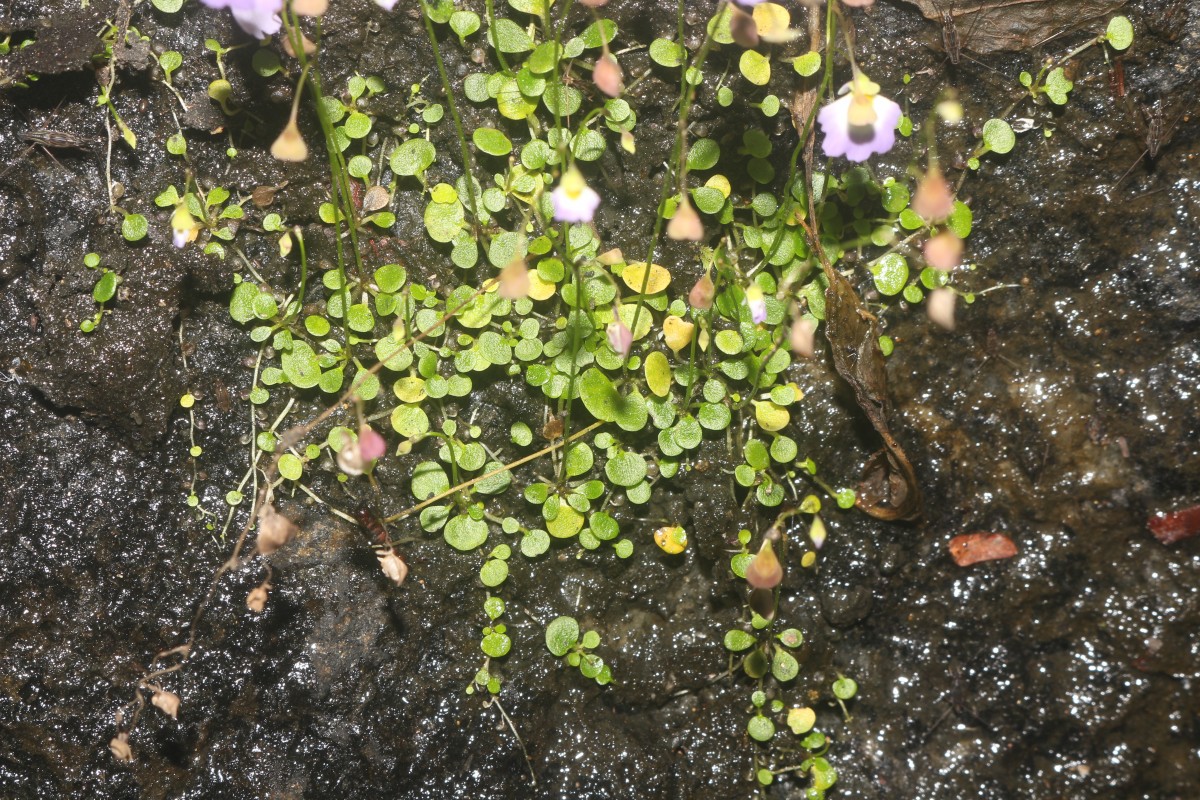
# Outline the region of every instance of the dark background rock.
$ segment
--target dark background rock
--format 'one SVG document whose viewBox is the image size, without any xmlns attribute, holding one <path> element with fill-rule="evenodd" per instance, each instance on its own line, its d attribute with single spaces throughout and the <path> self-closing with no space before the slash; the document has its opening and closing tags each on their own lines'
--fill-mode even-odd
<svg viewBox="0 0 1200 800">
<path fill-rule="evenodd" d="M 749 796 L 753 746 L 744 734 L 752 682 L 729 677 L 721 637 L 739 618 L 741 601 L 725 567 L 739 527 L 760 525 L 728 491 L 731 462 L 714 440 L 701 451 L 709 466 L 659 487 L 649 508 L 618 512 L 639 547 L 628 562 L 559 546 L 530 564 L 517 555 L 505 591 L 513 653 L 504 661 L 501 704 L 521 734 L 529 764 L 496 706 L 463 692 L 480 664 L 480 554 L 459 555 L 409 521 L 398 525 L 413 572 L 404 588 L 389 587 L 357 531 L 300 495 L 278 501 L 302 532 L 274 561 L 273 592 L 264 616 L 247 614 L 243 598 L 263 576 L 256 565 L 219 581 L 186 668 L 165 680 L 184 700 L 177 723 L 150 708 L 133 737 L 136 762 L 114 762 L 106 746 L 148 660 L 183 641 L 213 571 L 227 559 L 242 516 L 223 539 L 224 493 L 246 473 L 250 339 L 227 316 L 233 263 L 170 248 L 168 215 L 150 201 L 184 172 L 160 147 L 179 104 L 141 68 L 122 73 L 113 100 L 144 142 L 137 151 L 113 147 L 113 177 L 126 187 L 120 204 L 151 219 L 150 240 L 132 247 L 120 239 L 104 183 L 103 119 L 91 69 L 66 39 L 35 91 L 0 95 L 4 211 L 0 216 L 0 796 L 17 798 L 336 797 L 732 798 Z M 919 310 L 890 309 L 883 318 L 899 347 L 889 361 L 895 427 L 926 489 L 927 519 L 921 527 L 882 524 L 853 513 L 826 512 L 830 533 L 818 571 L 790 569 L 779 612 L 806 634 L 795 695 L 813 690 L 839 778 L 837 796 L 875 798 L 1193 797 L 1197 783 L 1200 551 L 1195 540 L 1163 548 L 1143 528 L 1149 512 L 1200 503 L 1200 287 L 1197 283 L 1197 126 L 1182 119 L 1157 153 L 1120 178 L 1145 148 L 1144 104 L 1173 119 L 1195 104 L 1197 4 L 1149 0 L 1126 6 L 1139 38 L 1123 59 L 1129 98 L 1113 98 L 1099 52 L 1083 55 L 1069 106 L 1040 110 L 1010 156 L 989 159 L 964 185 L 977 219 L 968 247 L 980 266 L 955 334 L 930 327 Z M 851 14 L 863 66 L 889 93 L 904 90 L 919 122 L 944 86 L 956 86 L 974 123 L 1008 106 L 1018 70 L 1035 66 L 1038 51 L 945 65 L 937 28 L 909 7 L 882 2 Z M 240 191 L 288 182 L 275 201 L 291 223 L 306 225 L 314 262 L 334 257 L 314 220 L 326 180 L 322 159 L 285 166 L 265 154 L 291 102 L 287 82 L 253 76 L 247 47 L 228 56 L 235 97 L 263 119 L 238 128 L 233 159 L 226 136 L 188 129 L 190 150 L 203 178 Z M 597 220 L 604 241 L 633 255 L 645 249 L 670 134 L 676 79 L 635 49 L 622 57 L 627 76 L 652 72 L 638 87 L 639 153 L 613 153 L 602 165 L 611 202 Z M 336 3 L 326 23 L 325 85 L 336 89 L 355 71 L 433 87 L 431 52 L 408 6 L 386 16 L 368 3 Z M 807 396 L 793 434 L 830 480 L 855 477 L 876 443 L 826 361 L 794 368 Z M 186 54 L 175 85 L 194 104 L 218 73 L 201 41 L 244 42 L 230 19 L 192 3 L 173 16 L 140 4 L 133 20 L 159 44 Z M 550 657 L 541 643 L 545 622 L 567 612 L 601 632 L 617 683 L 597 688 Z M 477 415 L 489 446 L 501 447 L 515 418 L 540 431 L 542 394 L 517 380 L 482 389 L 456 405 L 459 420 Z M 977 528 L 1008 533 L 1021 550 L 1014 560 L 958 569 L 946 554 L 951 536 Z M 402 257 L 426 282 L 454 280 L 443 255 L 422 235 L 419 209 L 397 208 Z M 611 3 L 626 47 L 674 34 L 674 10 L 653 1 Z M 126 293 L 91 337 L 78 333 L 79 319 L 94 312 L 86 251 L 124 272 Z M 30 125 L 51 123 L 98 137 L 95 151 L 31 151 L 19 137 Z M 198 397 L 195 434 L 205 447 L 196 492 L 215 518 L 188 509 L 190 424 L 177 399 L 186 388 Z M 711 74 L 694 119 L 718 139 L 757 111 L 715 107 Z M 670 558 L 649 544 L 658 515 L 684 515 L 694 545 Z M 408 506 L 412 455 L 380 469 L 385 514 Z M 248 237 L 247 256 L 269 281 L 298 282 L 267 237 Z M 693 249 L 671 242 L 657 256 L 685 287 L 699 274 Z M 824 699 L 838 671 L 859 681 L 849 724 Z M 338 495 L 327 463 L 313 477 L 348 511 L 365 497 L 365 483 Z M 914 153 L 914 138 L 874 165 L 878 175 L 903 175 Z M 1056 54 L 1098 32 L 1098 23 L 1046 45 Z M 468 54 L 443 43 L 451 75 L 465 75 Z M 450 125 L 435 128 L 439 153 L 458 153 Z M 769 796 L 802 797 L 802 782 L 779 779 Z M 12 14 L 75 14 L 78 3 L 64 2 Z M 691 36 L 715 4 L 688 6 Z M 434 165 L 441 181 L 457 177 L 456 159 Z M 780 118 L 777 153 L 796 141 Z M 536 479 L 537 464 L 516 472 L 518 487 Z M 301 118 L 310 145 L 319 141 L 315 119 Z M 468 126 L 491 118 L 466 106 Z"/>
</svg>

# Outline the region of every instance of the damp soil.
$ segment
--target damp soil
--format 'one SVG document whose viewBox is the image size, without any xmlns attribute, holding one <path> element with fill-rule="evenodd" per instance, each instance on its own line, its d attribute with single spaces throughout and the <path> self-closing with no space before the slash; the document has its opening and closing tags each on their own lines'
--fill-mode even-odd
<svg viewBox="0 0 1200 800">
<path fill-rule="evenodd" d="M 478 563 L 402 522 L 412 574 L 403 588 L 389 586 L 357 531 L 300 495 L 279 500 L 303 530 L 273 561 L 273 594 L 264 615 L 248 614 L 243 599 L 263 576 L 258 562 L 221 580 L 197 629 L 193 657 L 167 683 L 184 701 L 178 722 L 148 711 L 132 738 L 136 761 L 117 764 L 107 745 L 149 659 L 185 641 L 194 610 L 232 548 L 184 503 L 193 479 L 189 436 L 204 444 L 196 492 L 214 510 L 247 469 L 248 392 L 255 346 L 226 311 L 234 263 L 171 247 L 167 214 L 150 200 L 185 172 L 160 144 L 181 125 L 198 178 L 242 192 L 279 185 L 273 207 L 304 228 L 316 261 L 335 257 L 316 215 L 328 179 L 320 159 L 286 166 L 265 154 L 290 105 L 290 83 L 249 71 L 250 47 L 227 56 L 234 100 L 253 114 L 229 124 L 204 94 L 217 69 L 202 40 L 244 41 L 227 18 L 192 4 L 169 16 L 140 4 L 131 18 L 153 47 L 186 54 L 175 82 L 189 111 L 157 82 L 146 47 L 122 51 L 114 102 L 144 142 L 136 152 L 117 144 L 108 163 L 89 33 L 123 12 L 116 2 L 9 2 L 0 30 L 37 43 L 0 59 L 3 74 L 39 73 L 34 89 L 0 92 L 0 694 L 0 796 L 16 798 L 362 798 L 730 798 L 752 796 L 747 680 L 728 677 L 722 634 L 740 618 L 743 600 L 727 566 L 737 529 L 765 527 L 730 488 L 726 442 L 706 441 L 691 472 L 657 486 L 648 509 L 616 509 L 639 546 L 627 562 L 557 547 L 504 585 L 514 650 L 504 661 L 501 704 L 523 739 L 525 756 L 497 707 L 463 692 L 480 663 Z M 974 210 L 975 303 L 959 306 L 955 332 L 934 328 L 917 307 L 886 312 L 894 430 L 913 462 L 927 500 L 921 524 L 882 523 L 857 513 L 832 513 L 819 570 L 789 569 L 779 613 L 806 633 L 796 693 L 814 698 L 839 776 L 836 796 L 864 798 L 1189 798 L 1200 792 L 1200 540 L 1162 546 L 1145 529 L 1150 513 L 1200 504 L 1200 174 L 1195 85 L 1200 75 L 1200 3 L 1149 0 L 1125 6 L 1140 38 L 1123 60 L 1125 97 L 1116 96 L 1099 52 L 1081 57 L 1068 107 L 1037 110 L 1010 156 L 990 157 L 962 190 Z M 1088 24 L 1023 53 L 989 52 L 947 63 L 938 28 L 914 6 L 884 2 L 852 15 L 863 67 L 885 88 L 903 85 L 916 120 L 951 86 L 977 121 L 1008 105 L 1017 70 L 1087 39 Z M 633 91 L 640 117 L 637 155 L 611 147 L 601 166 L 608 198 L 596 221 L 602 240 L 633 254 L 645 249 L 672 124 L 673 80 L 636 48 L 621 56 L 627 75 L 650 74 Z M 406 3 L 387 16 L 365 2 L 344 2 L 327 17 L 323 77 L 334 88 L 355 72 L 383 75 L 391 86 L 436 85 L 428 43 Z M 849 483 L 878 444 L 826 357 L 793 368 L 807 399 L 790 432 L 828 475 Z M 502 448 L 512 421 L 542 418 L 542 397 L 519 379 L 495 378 L 445 410 L 483 427 L 482 441 Z M 617 681 L 599 688 L 549 657 L 541 643 L 544 623 L 566 612 L 600 633 Z M 430 286 L 452 280 L 446 258 L 425 239 L 418 207 L 402 208 L 386 242 Z M 628 48 L 674 32 L 674 15 L 658 2 L 615 0 L 610 9 Z M 951 536 L 977 530 L 1008 533 L 1020 549 L 1017 558 L 959 569 L 947 555 Z M 96 311 L 86 251 L 124 275 L 121 293 L 95 333 L 82 336 L 77 325 Z M 270 239 L 248 230 L 245 255 L 278 286 L 299 282 Z M 404 506 L 414 456 L 385 460 L 378 473 L 385 514 Z M 130 246 L 109 209 L 106 169 L 124 190 L 117 204 L 150 218 L 150 237 Z M 708 102 L 695 111 L 693 134 L 720 137 L 738 129 L 739 117 Z M 649 531 L 666 519 L 686 526 L 693 545 L 672 557 L 650 545 Z M 859 682 L 848 722 L 824 698 L 839 671 Z M 339 489 L 330 465 L 312 479 L 330 503 L 352 510 L 362 486 Z M 687 286 L 698 268 L 688 247 L 668 243 L 657 254 Z M 69 131 L 80 146 L 42 152 L 21 138 L 37 127 Z M 1145 157 L 1145 106 L 1172 125 L 1154 158 Z M 874 169 L 902 177 L 915 153 L 905 140 Z M 461 81 L 472 54 L 446 42 L 450 76 Z M 803 783 L 784 777 L 766 795 L 804 797 Z M 770 132 L 789 150 L 796 135 L 781 114 Z M 177 398 L 187 389 L 197 397 L 194 431 Z M 458 153 L 450 126 L 439 126 L 439 152 Z M 698 30 L 712 3 L 688 8 L 689 29 Z M 377 112 L 404 119 L 403 103 L 383 99 Z M 309 142 L 319 141 L 314 119 L 301 117 Z M 455 164 L 438 162 L 438 179 L 456 176 Z"/>
</svg>

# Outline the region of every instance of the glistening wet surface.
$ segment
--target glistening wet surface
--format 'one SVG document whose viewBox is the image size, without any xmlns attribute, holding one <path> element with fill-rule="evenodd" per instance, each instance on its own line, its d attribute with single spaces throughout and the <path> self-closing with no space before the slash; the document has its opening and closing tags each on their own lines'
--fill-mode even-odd
<svg viewBox="0 0 1200 800">
<path fill-rule="evenodd" d="M 358 531 L 298 494 L 280 504 L 302 526 L 298 539 L 273 559 L 272 597 L 263 616 L 249 615 L 243 602 L 262 574 L 250 567 L 220 581 L 186 667 L 166 680 L 184 702 L 177 722 L 149 708 L 132 740 L 138 759 L 123 766 L 108 753 L 116 718 L 153 654 L 181 643 L 210 578 L 232 548 L 188 508 L 191 435 L 204 443 L 199 490 L 214 509 L 247 470 L 247 403 L 254 346 L 227 313 L 230 264 L 170 246 L 165 212 L 154 218 L 161 231 L 139 247 L 124 243 L 110 217 L 103 151 L 31 152 L 19 137 L 28 125 L 53 121 L 104 141 L 93 76 L 67 40 L 35 92 L 4 91 L 0 230 L 0 664 L 0 795 L 17 798 L 406 797 L 719 798 L 750 797 L 753 744 L 745 735 L 751 681 L 728 677 L 722 635 L 741 618 L 742 595 L 727 566 L 737 529 L 765 525 L 730 490 L 734 459 L 718 437 L 701 446 L 704 468 L 658 486 L 648 508 L 618 508 L 613 514 L 642 537 L 627 562 L 556 548 L 530 566 L 516 557 L 506 589 L 513 646 L 498 706 L 464 691 L 479 665 L 479 558 L 466 558 L 410 523 L 399 525 L 413 574 L 401 589 L 388 585 Z M 1196 280 L 1200 178 L 1194 108 L 1200 6 L 1150 0 L 1125 6 L 1138 42 L 1123 58 L 1127 98 L 1114 98 L 1101 54 L 1084 56 L 1068 106 L 1037 109 L 1011 155 L 990 158 L 963 186 L 977 222 L 967 247 L 979 266 L 952 333 L 931 326 L 920 309 L 890 308 L 883 317 L 898 349 L 888 360 L 896 427 L 926 492 L 926 522 L 906 526 L 833 511 L 819 570 L 788 569 L 779 613 L 806 633 L 796 691 L 811 690 L 839 777 L 833 796 L 871 798 L 1190 798 L 1199 787 L 1200 543 L 1162 545 L 1145 530 L 1150 513 L 1200 504 L 1200 284 Z M 862 66 L 890 91 L 904 86 L 919 121 L 945 84 L 956 86 L 973 122 L 1006 108 L 1028 57 L 1000 52 L 945 65 L 936 28 L 910 6 L 880 4 L 853 15 Z M 202 111 L 215 64 L 200 58 L 176 83 L 197 114 L 184 120 L 194 161 L 243 191 L 288 180 L 276 203 L 308 231 L 316 259 L 332 257 L 315 216 L 326 172 L 319 159 L 284 168 L 251 139 L 231 161 Z M 356 69 L 405 85 L 428 78 L 430 55 L 416 18 L 401 7 L 367 36 L 362 4 L 334 5 L 323 63 L 327 85 L 339 85 Z M 630 251 L 644 248 L 654 200 L 642 195 L 661 170 L 676 88 L 656 74 L 639 88 L 644 148 L 605 167 L 615 202 L 597 218 L 602 235 Z M 793 368 L 807 399 L 791 430 L 828 476 L 856 476 L 875 443 L 826 358 Z M 448 413 L 480 425 L 484 442 L 503 443 L 514 419 L 541 420 L 544 399 L 520 379 L 498 380 L 448 405 Z M 617 681 L 599 687 L 550 657 L 541 644 L 545 622 L 567 611 L 600 632 Z M 175 129 L 176 99 L 131 65 L 114 100 L 147 140 Z M 116 148 L 112 168 L 131 202 L 152 198 L 180 174 L 161 147 Z M 216 24 L 225 43 L 241 37 L 193 3 L 176 19 L 146 11 L 155 42 L 194 54 Z M 95 308 L 83 252 L 126 265 L 126 295 L 90 338 L 76 328 Z M 977 530 L 1006 532 L 1020 548 L 1017 558 L 960 569 L 947 556 L 951 536 Z M 251 80 L 243 65 L 228 71 L 237 97 L 281 123 L 291 98 L 286 80 Z M 453 271 L 423 236 L 419 209 L 396 209 L 409 267 L 449 281 Z M 650 1 L 611 3 L 621 29 L 642 42 L 674 31 L 673 13 Z M 407 503 L 414 455 L 385 462 L 377 474 L 391 513 Z M 680 557 L 653 548 L 648 533 L 665 518 L 687 527 L 693 545 Z M 1146 147 L 1144 105 L 1177 120 L 1155 156 L 1130 167 Z M 298 280 L 265 239 L 247 251 L 279 283 Z M 839 671 L 859 682 L 846 724 L 826 688 Z M 908 140 L 874 168 L 882 175 L 904 175 L 915 148 Z M 340 493 L 331 463 L 313 479 L 339 508 L 361 499 Z M 687 286 L 699 270 L 680 244 L 664 248 Z M 731 122 L 710 106 L 694 118 L 713 137 Z M 775 798 L 803 797 L 803 782 L 781 778 L 766 793 Z M 176 399 L 187 388 L 197 396 L 195 432 Z M 45 17 L 48 7 L 15 4 L 14 19 Z M 643 50 L 629 52 L 627 75 L 650 68 Z M 1045 46 L 1056 54 L 1087 37 L 1077 31 Z M 459 79 L 470 55 L 444 48 Z M 518 486 L 536 479 L 536 464 L 517 473 Z M 458 152 L 446 125 L 439 151 Z M 116 3 L 91 3 L 96 14 L 115 14 Z M 688 7 L 693 32 L 708 17 Z"/>
</svg>

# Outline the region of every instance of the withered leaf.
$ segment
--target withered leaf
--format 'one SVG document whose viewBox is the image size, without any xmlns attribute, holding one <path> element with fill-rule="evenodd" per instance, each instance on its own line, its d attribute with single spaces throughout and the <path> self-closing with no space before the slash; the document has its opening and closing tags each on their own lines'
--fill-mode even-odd
<svg viewBox="0 0 1200 800">
<path fill-rule="evenodd" d="M 953 537 L 949 543 L 950 554 L 957 565 L 963 567 L 987 561 L 1011 558 L 1019 553 L 1016 546 L 1007 534 L 992 532 L 978 531 Z"/>
<path fill-rule="evenodd" d="M 884 357 L 878 345 L 878 335 L 874 316 L 869 313 L 854 289 L 841 274 L 827 264 L 824 269 L 830 283 L 826 293 L 826 332 L 837 372 L 850 384 L 859 405 L 883 440 L 884 449 L 872 455 L 868 461 L 858 488 L 857 505 L 865 512 L 879 519 L 892 520 L 914 520 L 922 516 L 922 497 L 914 471 L 902 448 L 892 435 L 888 422 L 890 406 Z"/>
<path fill-rule="evenodd" d="M 1112 12 L 1124 4 L 1124 0 L 972 0 L 956 2 L 949 0 L 903 0 L 917 7 L 927 19 L 943 25 L 944 15 L 948 15 L 955 25 L 962 49 L 981 54 L 1003 51 L 1019 51 L 1031 48 L 1054 37 L 1079 28 Z M 1098 23 L 1097 33 L 1104 28 Z"/>
</svg>

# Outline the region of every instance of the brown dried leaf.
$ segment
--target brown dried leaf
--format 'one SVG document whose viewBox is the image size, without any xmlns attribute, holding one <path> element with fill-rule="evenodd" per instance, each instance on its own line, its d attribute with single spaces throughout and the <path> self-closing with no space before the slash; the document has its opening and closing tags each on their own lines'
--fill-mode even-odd
<svg viewBox="0 0 1200 800">
<path fill-rule="evenodd" d="M 953 3 L 949 0 L 903 0 L 917 7 L 926 18 L 942 25 L 944 13 L 949 15 L 957 29 L 962 49 L 981 54 L 1003 51 L 1019 51 L 1031 48 L 1054 37 L 1083 26 L 1089 21 L 1109 14 L 1124 4 L 1124 0 L 999 0 L 992 2 Z M 1098 23 L 1097 34 L 1104 27 Z"/>
<path fill-rule="evenodd" d="M 841 274 L 826 265 L 829 287 L 826 292 L 826 333 L 837 372 L 850 384 L 859 405 L 883 440 L 885 449 L 874 454 L 868 461 L 858 488 L 857 505 L 865 512 L 879 519 L 892 520 L 913 520 L 922 516 L 922 497 L 914 471 L 902 448 L 891 434 L 888 422 L 890 406 L 884 357 L 879 348 L 874 316 L 869 313 L 853 288 Z"/>
<path fill-rule="evenodd" d="M 963 567 L 986 561 L 1010 558 L 1018 554 L 1017 547 L 1007 534 L 979 531 L 957 536 L 951 539 L 949 546 L 951 556 L 958 566 Z"/>
</svg>

